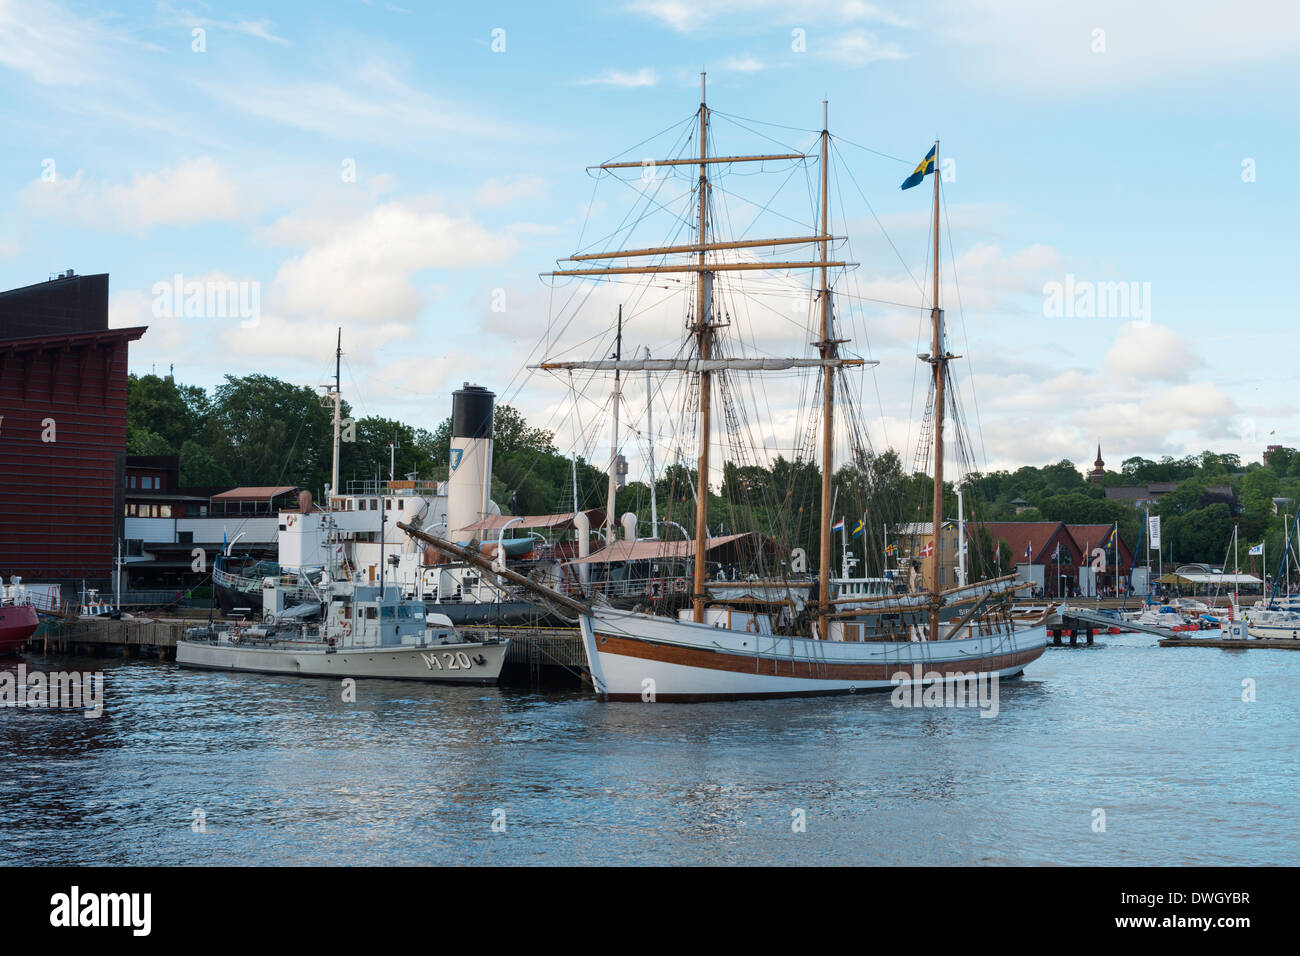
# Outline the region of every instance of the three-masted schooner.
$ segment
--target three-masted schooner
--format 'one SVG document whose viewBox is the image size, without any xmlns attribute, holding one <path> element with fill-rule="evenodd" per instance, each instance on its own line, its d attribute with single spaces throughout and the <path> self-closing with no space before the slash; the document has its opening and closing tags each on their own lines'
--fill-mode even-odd
<svg viewBox="0 0 1300 956">
<path fill-rule="evenodd" d="M 1041 619 L 1028 623 L 1011 620 L 1007 599 L 1019 585 L 1012 575 L 948 589 L 941 588 L 938 539 L 943 520 L 944 407 L 949 361 L 939 304 L 937 147 L 917 171 L 935 176 L 934 269 L 930 353 L 920 356 L 932 374 L 933 520 L 925 594 L 837 597 L 831 585 L 835 370 L 876 364 L 840 354 L 829 274 L 847 263 L 830 260 L 828 172 L 830 136 L 824 114 L 820 142 L 820 215 L 815 236 L 714 241 L 708 230 L 711 166 L 809 158 L 800 153 L 739 156 L 708 153 L 709 113 L 702 76 L 698 121 L 699 157 L 658 160 L 655 165 L 698 165 L 696 241 L 684 244 L 575 255 L 582 267 L 552 271 L 552 276 L 599 277 L 677 273 L 694 278 L 693 352 L 673 359 L 603 359 L 581 362 L 544 362 L 534 368 L 558 370 L 674 372 L 696 377 L 699 413 L 692 604 L 675 618 L 597 605 L 496 568 L 474 552 L 416 530 L 407 532 L 458 558 L 477 563 L 532 591 L 578 620 L 594 689 L 601 699 L 679 701 L 850 693 L 911 683 L 1015 675 L 1044 651 L 1047 635 Z M 706 579 L 713 375 L 735 370 L 761 372 L 813 367 L 821 371 L 819 556 L 813 613 L 804 634 L 790 633 L 750 605 L 731 607 L 710 597 Z M 713 282 L 718 271 L 763 269 L 810 270 L 820 278 L 818 356 L 801 358 L 729 357 L 714 349 L 719 322 L 713 304 Z M 735 250 L 803 244 L 817 248 L 819 257 L 808 261 L 738 261 L 717 254 Z M 660 260 L 646 265 L 587 263 L 638 260 Z M 602 164 L 601 169 L 644 166 L 631 162 Z"/>
</svg>

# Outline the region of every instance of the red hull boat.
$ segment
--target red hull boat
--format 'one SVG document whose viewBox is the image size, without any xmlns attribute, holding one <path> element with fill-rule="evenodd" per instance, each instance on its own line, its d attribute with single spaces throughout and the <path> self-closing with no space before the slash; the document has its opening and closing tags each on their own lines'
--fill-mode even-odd
<svg viewBox="0 0 1300 956">
<path fill-rule="evenodd" d="M 0 606 L 0 655 L 16 652 L 36 630 L 39 624 L 39 619 L 35 608 L 27 604 Z"/>
</svg>

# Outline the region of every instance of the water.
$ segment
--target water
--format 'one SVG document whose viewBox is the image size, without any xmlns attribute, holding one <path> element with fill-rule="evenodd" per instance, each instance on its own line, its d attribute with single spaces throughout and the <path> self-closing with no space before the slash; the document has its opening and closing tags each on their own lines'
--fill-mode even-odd
<svg viewBox="0 0 1300 956">
<path fill-rule="evenodd" d="M 1107 636 L 1095 648 L 1051 648 L 1021 679 L 1002 683 L 999 717 L 981 718 L 977 709 L 895 709 L 886 694 L 839 698 L 689 705 L 601 704 L 580 694 L 360 681 L 356 703 L 343 703 L 338 682 L 187 671 L 162 662 L 26 657 L 27 668 L 105 670 L 107 713 L 96 721 L 68 712 L 0 710 L 0 864 L 627 864 L 1295 864 L 1300 862 L 1295 736 L 1300 709 L 1300 652 L 1159 648 L 1148 635 Z M 1242 702 L 1243 678 L 1255 681 L 1257 701 Z M 495 810 L 504 810 L 505 833 L 492 831 Z M 1096 809 L 1105 810 L 1105 832 L 1093 832 Z M 807 830 L 793 832 L 794 811 L 802 809 Z M 203 811 L 206 832 L 194 833 L 195 810 Z"/>
</svg>

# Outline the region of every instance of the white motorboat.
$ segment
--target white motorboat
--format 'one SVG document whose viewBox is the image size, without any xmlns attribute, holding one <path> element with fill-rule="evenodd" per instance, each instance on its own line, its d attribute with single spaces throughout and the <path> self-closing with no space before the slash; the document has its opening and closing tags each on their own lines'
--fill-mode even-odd
<svg viewBox="0 0 1300 956">
<path fill-rule="evenodd" d="M 510 639 L 466 639 L 444 616 L 432 615 L 426 620 L 423 603 L 404 599 L 396 589 L 338 581 L 331 586 L 323 620 L 318 623 L 308 622 L 312 606 L 300 605 L 281 614 L 275 624 L 191 628 L 177 644 L 176 661 L 183 666 L 208 669 L 343 678 L 392 678 L 463 684 L 494 684 L 499 678 Z"/>
</svg>

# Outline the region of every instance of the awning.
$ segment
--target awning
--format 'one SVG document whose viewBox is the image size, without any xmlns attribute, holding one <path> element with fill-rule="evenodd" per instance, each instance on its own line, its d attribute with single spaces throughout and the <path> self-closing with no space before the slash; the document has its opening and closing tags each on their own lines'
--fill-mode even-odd
<svg viewBox="0 0 1300 956">
<path fill-rule="evenodd" d="M 568 565 L 622 562 L 644 560 L 685 559 L 693 556 L 695 552 L 695 540 L 652 540 L 632 542 L 621 540 L 586 557 L 567 562 Z M 751 532 L 708 538 L 707 550 L 711 551 L 753 536 Z"/>
<path fill-rule="evenodd" d="M 557 514 L 526 516 L 494 515 L 482 519 L 462 528 L 454 529 L 455 533 L 501 530 L 509 524 L 511 528 L 569 529 L 573 527 L 574 512 L 566 512 Z M 590 509 L 585 511 L 592 528 L 603 525 L 605 518 L 604 510 Z"/>
<path fill-rule="evenodd" d="M 1247 574 L 1176 573 L 1170 572 L 1163 575 L 1156 579 L 1156 583 L 1176 585 L 1211 585 L 1215 584 L 1228 585 L 1261 585 L 1265 582 L 1253 575 Z"/>
</svg>

